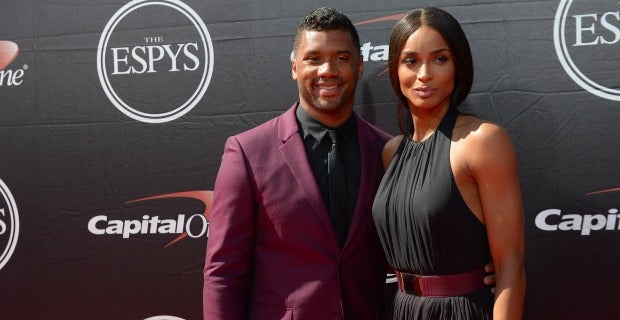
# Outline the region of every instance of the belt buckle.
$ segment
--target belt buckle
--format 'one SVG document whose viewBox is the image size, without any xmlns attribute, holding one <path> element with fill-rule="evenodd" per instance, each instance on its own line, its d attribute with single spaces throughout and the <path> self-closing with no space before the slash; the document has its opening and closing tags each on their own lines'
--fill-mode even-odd
<svg viewBox="0 0 620 320">
<path fill-rule="evenodd" d="M 413 280 L 413 290 L 417 296 L 424 296 L 423 286 L 422 283 L 422 276 L 416 275 L 415 276 Z"/>
<path fill-rule="evenodd" d="M 414 294 L 419 296 L 423 295 L 421 279 L 421 276 L 415 274 L 407 273 L 403 273 L 402 276 L 402 287 L 404 292 L 405 290 L 405 293 Z"/>
</svg>

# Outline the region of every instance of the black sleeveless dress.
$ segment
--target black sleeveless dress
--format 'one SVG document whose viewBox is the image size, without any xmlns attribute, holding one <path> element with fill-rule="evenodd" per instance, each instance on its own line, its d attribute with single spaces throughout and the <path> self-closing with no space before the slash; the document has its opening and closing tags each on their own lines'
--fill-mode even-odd
<svg viewBox="0 0 620 320">
<path fill-rule="evenodd" d="M 380 184 L 373 207 L 373 216 L 388 262 L 393 269 L 423 275 L 444 275 L 468 272 L 480 267 L 489 262 L 490 253 L 485 227 L 467 207 L 458 190 L 454 180 L 450 164 L 450 151 L 452 130 L 458 113 L 451 107 L 444 117 L 435 133 L 427 139 L 418 144 L 406 136 L 401 143 Z M 492 311 L 494 299 L 489 287 L 485 287 L 466 296 L 446 297 L 422 297 L 397 291 L 394 303 L 394 319 L 424 319 L 439 320 L 492 319 Z"/>
</svg>

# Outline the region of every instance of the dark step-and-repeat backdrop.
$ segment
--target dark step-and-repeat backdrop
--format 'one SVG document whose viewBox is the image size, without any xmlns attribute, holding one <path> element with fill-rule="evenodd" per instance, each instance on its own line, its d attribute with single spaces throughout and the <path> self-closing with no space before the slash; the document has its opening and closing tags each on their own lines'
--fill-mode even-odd
<svg viewBox="0 0 620 320">
<path fill-rule="evenodd" d="M 616 0 L 481 1 L 477 0 L 399 1 L 341 1 L 65 0 L 9 0 L 0 5 L 0 319 L 202 320 L 202 278 L 211 194 L 226 138 L 277 116 L 297 99 L 296 83 L 291 79 L 290 57 L 295 29 L 300 17 L 319 5 L 336 7 L 349 15 L 359 29 L 366 70 L 358 88 L 356 109 L 359 114 L 392 134 L 398 133 L 395 118 L 396 102 L 387 77 L 387 39 L 396 20 L 410 9 L 431 4 L 448 10 L 462 23 L 472 45 L 476 73 L 472 92 L 462 109 L 503 125 L 510 133 L 517 149 L 525 209 L 527 260 L 526 319 L 616 319 L 620 297 L 620 109 L 620 3 Z"/>
</svg>

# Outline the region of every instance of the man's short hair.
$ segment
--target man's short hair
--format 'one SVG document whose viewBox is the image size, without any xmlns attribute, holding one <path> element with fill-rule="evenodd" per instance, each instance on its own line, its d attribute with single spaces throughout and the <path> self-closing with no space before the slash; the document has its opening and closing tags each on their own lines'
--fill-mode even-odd
<svg viewBox="0 0 620 320">
<path fill-rule="evenodd" d="M 349 18 L 341 12 L 332 8 L 321 7 L 313 10 L 309 14 L 302 18 L 297 30 L 294 42 L 294 50 L 297 49 L 301 40 L 301 36 L 304 31 L 328 31 L 337 30 L 348 31 L 351 35 L 352 40 L 358 54 L 360 53 L 360 43 L 359 36 L 355 27 Z"/>
</svg>

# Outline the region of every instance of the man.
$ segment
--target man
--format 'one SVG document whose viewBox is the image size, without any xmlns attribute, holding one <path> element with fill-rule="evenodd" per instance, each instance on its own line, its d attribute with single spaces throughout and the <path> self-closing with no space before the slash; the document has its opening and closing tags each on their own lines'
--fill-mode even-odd
<svg viewBox="0 0 620 320">
<path fill-rule="evenodd" d="M 363 71 L 363 65 L 358 34 L 350 20 L 343 14 L 333 9 L 319 7 L 302 20 L 295 37 L 292 76 L 298 83 L 300 101 L 282 115 L 262 125 L 228 139 L 215 186 L 205 264 L 203 302 L 205 320 L 232 319 L 293 319 L 297 320 L 338 319 L 382 319 L 384 312 L 385 261 L 371 216 L 372 202 L 383 172 L 380 153 L 389 135 L 367 123 L 353 112 L 355 89 Z M 340 135 L 339 147 L 346 166 L 343 187 L 329 187 L 331 171 L 327 163 L 332 144 L 327 129 L 336 129 Z M 331 200 L 342 200 L 341 209 L 333 209 Z M 341 189 L 346 191 L 345 195 L 332 195 Z"/>
</svg>

